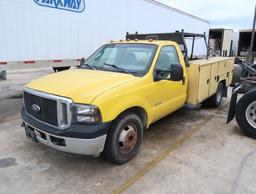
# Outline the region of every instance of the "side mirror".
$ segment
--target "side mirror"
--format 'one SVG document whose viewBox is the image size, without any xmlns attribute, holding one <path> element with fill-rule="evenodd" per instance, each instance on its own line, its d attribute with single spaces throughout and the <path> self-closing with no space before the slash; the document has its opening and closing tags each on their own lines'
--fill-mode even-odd
<svg viewBox="0 0 256 194">
<path fill-rule="evenodd" d="M 171 67 L 171 80 L 174 81 L 182 81 L 184 79 L 184 75 L 182 74 L 184 74 L 182 65 L 180 64 L 172 64 Z"/>
<path fill-rule="evenodd" d="M 85 62 L 85 58 L 83 58 L 85 57 L 81 58 L 80 62 L 80 66 L 82 66 Z"/>
<path fill-rule="evenodd" d="M 156 69 L 154 73 L 154 81 L 166 80 L 177 81 L 182 81 L 184 77 L 183 72 L 183 68 L 181 64 L 172 64 L 170 69 L 166 70 L 160 69 Z"/>
</svg>

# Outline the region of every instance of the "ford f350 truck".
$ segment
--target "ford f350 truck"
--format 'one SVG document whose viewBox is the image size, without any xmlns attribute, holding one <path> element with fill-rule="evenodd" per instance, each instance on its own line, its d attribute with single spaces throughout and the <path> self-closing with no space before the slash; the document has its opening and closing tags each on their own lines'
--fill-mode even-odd
<svg viewBox="0 0 256 194">
<path fill-rule="evenodd" d="M 81 60 L 80 67 L 50 75 L 40 78 L 26 85 L 24 89 L 24 106 L 21 113 L 26 133 L 34 142 L 38 141 L 48 146 L 61 151 L 79 154 L 98 156 L 102 153 L 110 161 L 119 164 L 127 162 L 137 154 L 141 144 L 144 130 L 148 128 L 152 123 L 181 108 L 186 103 L 195 105 L 201 103 L 216 107 L 220 105 L 223 96 L 227 95 L 227 87 L 231 84 L 234 58 L 224 57 L 205 59 L 189 60 L 185 45 L 181 46 L 185 36 L 195 37 L 195 34 L 175 33 L 157 34 L 157 38 L 151 35 L 127 35 L 127 40 L 113 41 L 102 46 L 86 60 Z M 175 42 L 166 39 L 171 39 L 176 36 Z"/>
</svg>

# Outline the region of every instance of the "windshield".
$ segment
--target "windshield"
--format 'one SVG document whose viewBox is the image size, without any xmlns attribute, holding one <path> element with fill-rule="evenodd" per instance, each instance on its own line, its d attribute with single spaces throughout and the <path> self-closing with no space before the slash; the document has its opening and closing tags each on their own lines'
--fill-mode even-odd
<svg viewBox="0 0 256 194">
<path fill-rule="evenodd" d="M 125 73 L 129 73 L 140 76 L 146 74 L 149 68 L 153 58 L 156 49 L 156 45 L 150 44 L 107 44 L 102 47 L 96 51 L 93 55 L 88 58 L 81 67 L 86 68 L 90 67 L 98 70 L 113 71 Z"/>
</svg>

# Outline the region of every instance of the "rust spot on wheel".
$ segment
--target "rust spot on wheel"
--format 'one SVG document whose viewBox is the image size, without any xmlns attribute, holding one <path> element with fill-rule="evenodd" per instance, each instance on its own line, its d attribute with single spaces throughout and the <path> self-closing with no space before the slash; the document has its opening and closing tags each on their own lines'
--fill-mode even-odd
<svg viewBox="0 0 256 194">
<path fill-rule="evenodd" d="M 119 142 L 120 150 L 121 152 L 126 154 L 132 151 L 137 142 L 137 130 L 135 126 L 131 125 L 126 125 L 122 130 L 119 137 Z"/>
</svg>

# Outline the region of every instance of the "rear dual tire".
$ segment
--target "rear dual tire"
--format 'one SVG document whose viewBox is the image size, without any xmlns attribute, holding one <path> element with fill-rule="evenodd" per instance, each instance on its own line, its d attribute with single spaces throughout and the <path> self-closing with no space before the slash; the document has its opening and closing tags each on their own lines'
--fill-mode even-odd
<svg viewBox="0 0 256 194">
<path fill-rule="evenodd" d="M 208 107 L 218 107 L 220 106 L 222 101 L 224 88 L 224 84 L 221 82 L 220 82 L 217 87 L 217 90 L 215 94 L 203 102 L 202 105 Z"/>
</svg>

